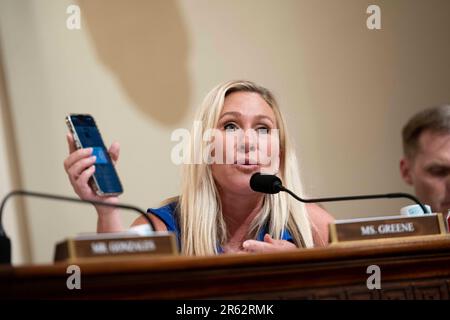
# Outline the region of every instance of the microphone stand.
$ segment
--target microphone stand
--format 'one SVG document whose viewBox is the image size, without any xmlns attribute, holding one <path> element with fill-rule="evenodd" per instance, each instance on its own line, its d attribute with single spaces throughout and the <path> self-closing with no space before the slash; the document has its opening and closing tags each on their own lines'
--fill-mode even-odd
<svg viewBox="0 0 450 320">
<path fill-rule="evenodd" d="M 393 193 L 383 194 L 365 195 L 351 196 L 335 197 L 331 197 L 311 199 L 303 199 L 299 197 L 291 191 L 285 187 L 281 187 L 280 191 L 284 191 L 288 193 L 292 196 L 299 201 L 306 203 L 327 202 L 343 201 L 354 200 L 366 200 L 370 199 L 393 198 L 406 198 L 410 199 L 420 206 L 424 213 L 428 213 L 425 207 L 418 199 L 411 195 L 406 193 Z"/>
<path fill-rule="evenodd" d="M 125 209 L 136 211 L 144 217 L 149 225 L 152 231 L 156 230 L 155 229 L 154 225 L 146 212 L 139 208 L 135 206 L 124 204 L 113 204 L 100 201 L 92 200 L 82 200 L 78 198 L 65 196 L 55 195 L 44 193 L 22 190 L 13 190 L 6 195 L 2 201 L 0 208 L 0 264 L 11 264 L 11 245 L 10 240 L 7 236 L 3 227 L 2 216 L 5 205 L 8 199 L 14 196 L 28 196 L 40 198 L 51 199 L 61 201 L 65 201 L 88 204 L 105 206 L 109 207 Z"/>
<path fill-rule="evenodd" d="M 383 198 L 407 198 L 413 201 L 421 207 L 424 214 L 428 213 L 425 207 L 417 198 L 410 194 L 404 193 L 394 193 L 382 194 L 364 195 L 350 196 L 334 197 L 330 197 L 310 199 L 303 199 L 298 196 L 293 192 L 282 185 L 281 180 L 278 179 L 273 182 L 273 189 L 278 191 L 284 191 L 288 193 L 292 196 L 297 200 L 304 203 L 330 202 L 356 200 L 380 199 Z"/>
</svg>

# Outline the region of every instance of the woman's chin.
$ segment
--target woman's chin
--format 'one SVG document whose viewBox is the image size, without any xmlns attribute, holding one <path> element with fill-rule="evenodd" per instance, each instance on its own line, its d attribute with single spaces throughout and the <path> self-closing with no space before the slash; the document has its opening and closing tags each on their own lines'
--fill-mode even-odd
<svg viewBox="0 0 450 320">
<path fill-rule="evenodd" d="M 253 173 L 259 171 L 244 171 L 246 172 L 241 172 L 233 174 L 230 175 L 227 180 L 227 185 L 229 190 L 237 193 L 244 194 L 252 193 L 255 192 L 251 189 L 250 184 L 250 179 Z"/>
<path fill-rule="evenodd" d="M 232 164 L 227 166 L 219 167 L 213 167 L 213 176 L 216 181 L 223 189 L 228 191 L 228 192 L 245 195 L 254 194 L 254 191 L 250 187 L 250 179 L 253 174 L 261 171 L 261 166 L 257 165 L 248 165 Z"/>
</svg>

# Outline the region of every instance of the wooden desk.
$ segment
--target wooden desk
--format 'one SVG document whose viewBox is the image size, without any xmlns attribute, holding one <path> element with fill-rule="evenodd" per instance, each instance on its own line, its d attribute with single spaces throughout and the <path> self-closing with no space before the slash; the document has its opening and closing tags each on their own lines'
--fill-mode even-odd
<svg viewBox="0 0 450 320">
<path fill-rule="evenodd" d="M 450 240 L 403 242 L 383 246 L 376 244 L 355 247 L 327 248 L 311 249 L 287 253 L 254 255 L 226 255 L 214 257 L 163 257 L 150 259 L 104 262 L 88 262 L 78 263 L 81 269 L 81 290 L 68 290 L 66 286 L 68 264 L 9 267 L 0 267 L 0 298 L 9 299 L 36 298 L 41 299 L 55 298 L 60 299 L 189 299 L 195 298 L 240 299 L 449 299 L 450 285 Z M 369 265 L 378 265 L 381 269 L 381 290 L 367 290 L 366 281 L 369 276 L 366 272 Z"/>
</svg>

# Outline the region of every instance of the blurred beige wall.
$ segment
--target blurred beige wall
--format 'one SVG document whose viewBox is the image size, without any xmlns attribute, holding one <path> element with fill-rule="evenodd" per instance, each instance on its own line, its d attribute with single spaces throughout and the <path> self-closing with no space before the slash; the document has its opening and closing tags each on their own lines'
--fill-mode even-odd
<svg viewBox="0 0 450 320">
<path fill-rule="evenodd" d="M 306 192 L 311 196 L 361 194 L 411 190 L 402 183 L 398 171 L 398 161 L 401 155 L 400 130 L 405 121 L 415 112 L 433 104 L 450 101 L 450 44 L 447 37 L 450 26 L 450 1 L 443 1 L 282 0 L 193 0 L 126 1 L 122 0 L 42 0 L 28 1 L 0 0 L 0 36 L 4 73 L 12 124 L 10 130 L 15 137 L 21 186 L 28 189 L 74 195 L 61 164 L 67 154 L 64 117 L 69 113 L 91 113 L 96 118 L 107 144 L 117 139 L 122 147 L 118 168 L 125 190 L 122 201 L 146 208 L 178 193 L 179 168 L 170 162 L 171 132 L 178 127 L 190 128 L 193 111 L 208 91 L 219 82 L 240 78 L 252 80 L 273 89 L 285 113 L 300 158 Z M 51 262 L 55 243 L 80 232 L 95 231 L 96 217 L 93 209 L 82 205 L 62 204 L 39 200 L 26 200 L 26 220 L 30 247 L 32 261 L 36 263 Z M 336 218 L 397 214 L 406 201 L 385 200 L 325 205 Z M 382 30 L 372 31 L 366 28 L 368 4 L 380 4 L 382 15 Z M 81 30 L 66 29 L 67 8 L 72 3 L 81 7 Z M 129 213 L 124 215 L 124 224 L 130 224 L 136 215 Z"/>
<path fill-rule="evenodd" d="M 13 124 L 11 120 L 7 90 L 5 81 L 1 53 L 0 49 L 0 197 L 2 198 L 9 192 L 15 189 L 19 189 L 21 185 L 21 180 L 18 162 L 17 151 L 17 145 L 15 141 Z M 25 214 L 23 199 L 11 196 L 5 204 L 2 215 L 2 221 L 3 227 L 9 237 L 12 244 L 12 264 L 23 264 L 31 262 L 31 254 L 29 245 L 30 241 L 27 222 Z"/>
</svg>

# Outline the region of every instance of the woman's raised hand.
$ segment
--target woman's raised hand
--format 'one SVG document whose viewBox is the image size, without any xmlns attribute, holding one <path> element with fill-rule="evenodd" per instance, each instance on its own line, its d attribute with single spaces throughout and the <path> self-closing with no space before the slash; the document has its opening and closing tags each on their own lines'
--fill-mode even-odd
<svg viewBox="0 0 450 320">
<path fill-rule="evenodd" d="M 76 193 L 81 199 L 86 200 L 101 201 L 113 204 L 118 203 L 118 196 L 98 196 L 89 184 L 89 180 L 95 172 L 95 158 L 92 154 L 92 148 L 81 149 L 77 150 L 75 144 L 72 134 L 68 133 L 67 138 L 69 149 L 69 155 L 64 161 L 64 167 L 73 188 Z M 119 210 L 116 208 L 98 205 L 95 206 L 98 214 L 97 227 L 97 232 L 116 232 L 123 231 Z M 112 144 L 108 151 L 112 160 L 115 165 L 119 157 L 120 147 L 117 142 Z"/>
<path fill-rule="evenodd" d="M 69 155 L 64 161 L 64 167 L 74 191 L 81 199 L 86 200 L 102 201 L 110 203 L 118 203 L 118 197 L 112 197 L 98 196 L 89 184 L 89 180 L 95 172 L 95 156 L 92 156 L 92 148 L 76 149 L 75 143 L 72 134 L 68 132 L 67 136 L 67 140 L 69 148 Z M 111 145 L 108 151 L 114 164 L 118 161 L 120 150 L 120 145 L 116 142 Z"/>
</svg>

